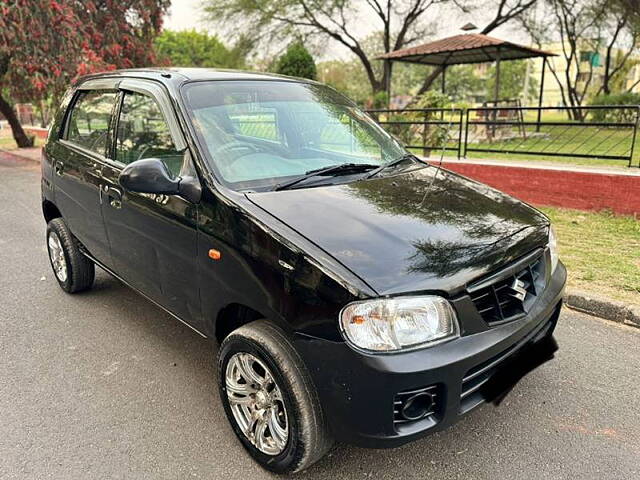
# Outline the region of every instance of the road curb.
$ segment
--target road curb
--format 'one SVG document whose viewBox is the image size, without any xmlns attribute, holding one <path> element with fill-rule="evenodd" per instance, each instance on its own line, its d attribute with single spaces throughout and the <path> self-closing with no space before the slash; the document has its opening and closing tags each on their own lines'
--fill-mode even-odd
<svg viewBox="0 0 640 480">
<path fill-rule="evenodd" d="M 640 329 L 640 307 L 636 306 L 630 306 L 624 303 L 577 290 L 568 290 L 565 296 L 565 301 L 567 306 L 576 310 L 619 323 L 635 327 Z"/>
</svg>

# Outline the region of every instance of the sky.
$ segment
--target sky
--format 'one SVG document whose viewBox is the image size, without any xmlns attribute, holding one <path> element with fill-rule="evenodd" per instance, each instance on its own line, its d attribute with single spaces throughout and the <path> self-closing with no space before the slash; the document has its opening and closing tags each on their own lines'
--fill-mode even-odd
<svg viewBox="0 0 640 480">
<path fill-rule="evenodd" d="M 165 20 L 165 28 L 173 30 L 194 29 L 216 33 L 211 26 L 199 21 L 201 14 L 198 9 L 203 0 L 172 0 L 172 5 L 169 13 Z M 462 33 L 460 29 L 466 22 L 471 22 L 481 28 L 491 19 L 494 8 L 479 9 L 471 15 L 464 15 L 449 8 L 439 12 L 439 22 L 438 33 L 434 39 Z M 515 25 L 496 29 L 491 35 L 519 43 L 528 44 L 527 36 L 517 29 Z M 336 45 L 331 41 L 330 47 L 320 56 L 322 60 L 338 57 L 343 58 L 353 58 L 349 51 Z M 380 27 L 374 23 L 363 21 L 357 25 L 356 29 L 361 30 L 356 32 L 356 36 L 361 38 Z M 487 4 L 493 2 L 491 0 L 487 0 Z M 488 11 L 488 16 L 482 13 Z M 225 38 L 220 38 L 223 42 Z"/>
<path fill-rule="evenodd" d="M 198 11 L 198 7 L 202 0 L 172 0 L 172 5 L 169 14 L 165 20 L 165 27 L 174 30 L 181 30 L 194 28 L 199 29 L 204 29 L 204 26 L 197 21 L 199 15 Z"/>
</svg>

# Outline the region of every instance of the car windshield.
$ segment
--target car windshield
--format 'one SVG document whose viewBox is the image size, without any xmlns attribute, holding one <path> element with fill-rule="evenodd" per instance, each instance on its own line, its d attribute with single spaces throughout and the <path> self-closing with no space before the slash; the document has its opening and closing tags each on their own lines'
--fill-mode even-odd
<svg viewBox="0 0 640 480">
<path fill-rule="evenodd" d="M 185 85 L 182 92 L 190 117 L 201 144 L 206 150 L 205 155 L 217 176 L 235 190 L 266 190 L 312 171 L 344 164 L 365 164 L 373 167 L 397 160 L 407 153 L 402 146 L 346 98 L 330 88 L 321 85 L 284 81 L 238 81 L 196 82 Z"/>
</svg>

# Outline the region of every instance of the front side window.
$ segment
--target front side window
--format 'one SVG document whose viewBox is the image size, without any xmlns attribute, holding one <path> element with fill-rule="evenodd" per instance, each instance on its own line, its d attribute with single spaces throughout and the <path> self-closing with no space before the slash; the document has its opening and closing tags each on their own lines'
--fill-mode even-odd
<svg viewBox="0 0 640 480">
<path fill-rule="evenodd" d="M 182 91 L 191 121 L 211 167 L 226 184 L 238 190 L 253 189 L 267 190 L 282 182 L 314 170 L 347 163 L 374 165 L 381 165 L 401 157 L 406 153 L 400 145 L 347 99 L 330 88 L 319 85 L 284 81 L 210 81 L 187 84 Z"/>
<path fill-rule="evenodd" d="M 144 158 L 157 158 L 163 161 L 171 174 L 175 177 L 179 175 L 183 160 L 183 154 L 175 148 L 168 125 L 158 105 L 154 99 L 146 95 L 135 92 L 126 92 L 124 96 L 117 130 L 116 161 L 125 165 Z"/>
<path fill-rule="evenodd" d="M 64 139 L 86 149 L 105 156 L 109 135 L 109 127 L 117 96 L 117 92 L 89 91 L 81 91 L 74 102 Z"/>
</svg>

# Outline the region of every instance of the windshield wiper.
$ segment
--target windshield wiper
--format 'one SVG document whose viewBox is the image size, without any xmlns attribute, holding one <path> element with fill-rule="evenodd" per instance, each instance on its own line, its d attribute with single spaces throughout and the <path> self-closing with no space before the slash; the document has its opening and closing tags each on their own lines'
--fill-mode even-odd
<svg viewBox="0 0 640 480">
<path fill-rule="evenodd" d="M 365 178 L 372 178 L 380 172 L 388 168 L 392 167 L 401 163 L 407 160 L 412 160 L 416 157 L 412 154 L 408 153 L 383 165 L 370 172 Z"/>
<path fill-rule="evenodd" d="M 368 164 L 346 163 L 307 171 L 305 174 L 291 180 L 277 185 L 273 189 L 274 191 L 285 190 L 306 180 L 313 177 L 332 174 L 333 175 L 344 173 L 367 171 L 378 168 L 378 165 Z"/>
</svg>

